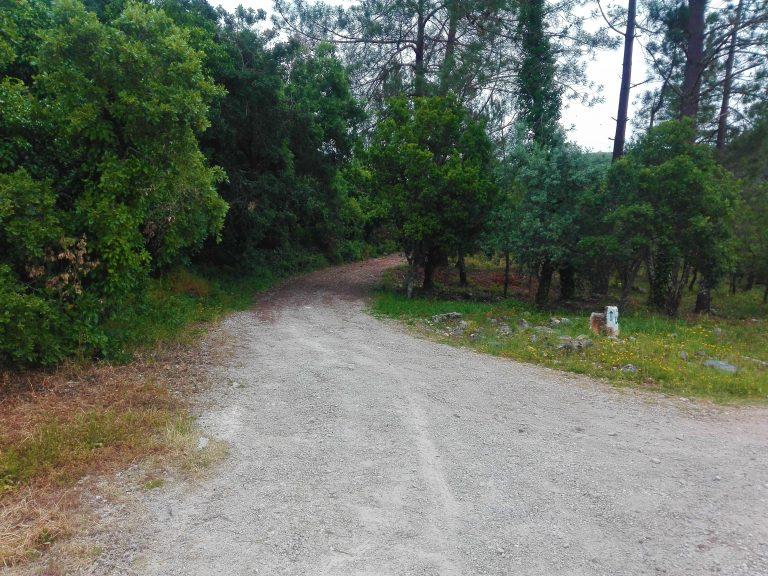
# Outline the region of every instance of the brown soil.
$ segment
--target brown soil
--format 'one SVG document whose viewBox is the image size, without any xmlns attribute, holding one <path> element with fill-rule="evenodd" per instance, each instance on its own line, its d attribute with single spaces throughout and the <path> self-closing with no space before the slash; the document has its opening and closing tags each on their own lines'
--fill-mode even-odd
<svg viewBox="0 0 768 576">
<path fill-rule="evenodd" d="M 289 279 L 275 286 L 259 298 L 253 310 L 261 320 L 274 322 L 279 311 L 289 306 L 306 305 L 316 300 L 318 292 L 328 297 L 356 300 L 366 296 L 374 285 L 381 280 L 382 274 L 387 270 L 405 263 L 404 258 L 397 254 L 379 258 L 321 269 L 306 275 Z"/>
</svg>

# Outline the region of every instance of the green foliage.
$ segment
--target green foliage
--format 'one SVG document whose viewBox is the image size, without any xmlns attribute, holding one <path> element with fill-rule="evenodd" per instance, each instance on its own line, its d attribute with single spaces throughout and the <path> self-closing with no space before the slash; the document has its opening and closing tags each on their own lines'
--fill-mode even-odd
<svg viewBox="0 0 768 576">
<path fill-rule="evenodd" d="M 16 279 L 9 266 L 2 264 L 0 268 L 0 363 L 22 364 L 34 362 L 51 363 L 58 361 L 63 356 L 61 337 L 65 328 L 62 315 L 50 301 L 25 289 Z"/>
<path fill-rule="evenodd" d="M 517 264 L 539 276 L 538 306 L 546 306 L 552 274 L 556 269 L 571 268 L 579 258 L 579 241 L 585 231 L 587 218 L 591 212 L 585 209 L 592 198 L 604 172 L 604 166 L 574 146 L 566 143 L 559 136 L 550 146 L 518 137 L 511 147 L 504 161 L 504 176 L 509 196 L 520 198 L 513 210 L 510 204 L 499 208 L 507 211 L 498 216 L 497 221 L 501 229 L 496 234 L 498 245 L 508 247 L 516 256 Z"/>
<path fill-rule="evenodd" d="M 403 99 L 392 99 L 385 114 L 380 118 L 367 153 L 372 173 L 371 185 L 375 194 L 381 201 L 398 242 L 414 266 L 424 264 L 426 286 L 430 280 L 429 271 L 441 256 L 471 247 L 482 231 L 486 216 L 493 202 L 496 190 L 491 177 L 492 148 L 483 126 L 452 98 L 433 97 L 416 99 L 413 104 Z"/>
<path fill-rule="evenodd" d="M 135 289 L 145 266 L 163 267 L 178 258 L 185 250 L 199 247 L 206 237 L 219 233 L 227 206 L 216 194 L 215 183 L 224 177 L 220 170 L 209 168 L 194 135 L 207 127 L 208 102 L 222 93 L 204 73 L 200 56 L 186 43 L 187 34 L 162 12 L 130 2 L 110 26 L 100 23 L 94 15 L 75 2 L 61 2 L 54 11 L 54 27 L 45 37 L 40 56 L 40 87 L 54 123 L 61 128 L 67 147 L 67 163 L 77 172 L 91 176 L 72 184 L 82 188 L 73 205 L 86 234 L 94 238 L 94 251 L 103 263 L 105 290 L 112 295 Z"/>
<path fill-rule="evenodd" d="M 522 60 L 517 80 L 517 93 L 522 123 L 531 133 L 535 141 L 543 145 L 557 144 L 558 136 L 562 88 L 555 84 L 556 61 L 547 28 L 546 17 L 547 8 L 545 0 L 529 0 L 520 4 L 518 30 L 521 44 Z"/>
<path fill-rule="evenodd" d="M 346 186 L 339 174 L 349 159 L 355 140 L 353 128 L 363 116 L 352 95 L 345 70 L 330 47 L 320 44 L 313 53 L 295 44 L 278 44 L 268 49 L 269 33 L 261 34 L 250 26 L 260 17 L 252 11 L 239 11 L 218 21 L 216 14 L 204 13 L 197 20 L 198 30 L 209 30 L 210 38 L 198 40 L 207 53 L 208 65 L 215 80 L 227 89 L 227 94 L 212 111 L 212 125 L 203 138 L 203 145 L 212 161 L 222 166 L 230 177 L 220 190 L 230 207 L 221 244 L 207 245 L 203 259 L 228 266 L 259 267 L 264 253 L 276 250 L 321 250 L 329 259 L 336 260 L 350 255 L 343 247 L 350 241 L 359 240 L 356 229 L 346 222 L 355 191 Z"/>
<path fill-rule="evenodd" d="M 672 315 L 676 314 L 681 301 L 683 289 L 694 270 L 698 271 L 711 288 L 729 267 L 731 241 L 730 225 L 738 188 L 730 174 L 715 162 L 712 152 L 707 146 L 694 144 L 692 123 L 686 121 L 668 121 L 651 130 L 633 146 L 625 157 L 613 165 L 609 174 L 605 201 L 611 208 L 606 217 L 611 226 L 617 258 L 638 267 L 642 261 L 646 265 L 650 282 L 650 303 Z"/>
<path fill-rule="evenodd" d="M 741 200 L 738 206 L 738 217 L 734 219 L 737 258 L 733 274 L 746 276 L 748 288 L 753 280 L 759 279 L 768 284 L 768 114 L 760 122 L 734 139 L 726 149 L 723 159 L 724 164 L 738 177 L 742 179 Z"/>
<path fill-rule="evenodd" d="M 19 53 L 4 57 L 0 87 L 2 138 L 0 142 L 0 264 L 3 270 L 1 364 L 54 363 L 75 352 L 87 355 L 106 353 L 109 345 L 104 325 L 114 314 L 141 298 L 150 272 L 183 259 L 221 230 L 227 207 L 215 189 L 224 176 L 221 170 L 209 166 L 197 143 L 197 135 L 208 127 L 208 104 L 223 93 L 204 72 L 201 55 L 188 44 L 188 34 L 162 12 L 143 4 L 127 2 L 108 24 L 74 0 L 61 0 L 46 12 L 44 3 L 19 0 L 11 5 L 10 20 L 40 27 L 9 29 Z"/>
</svg>

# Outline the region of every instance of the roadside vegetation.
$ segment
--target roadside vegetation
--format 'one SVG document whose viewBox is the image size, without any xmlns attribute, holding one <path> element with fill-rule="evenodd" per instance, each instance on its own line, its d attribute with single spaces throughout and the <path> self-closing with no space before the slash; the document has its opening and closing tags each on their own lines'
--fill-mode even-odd
<svg viewBox="0 0 768 576">
<path fill-rule="evenodd" d="M 457 271 L 441 271 L 433 293 L 409 299 L 400 289 L 405 270 L 392 271 L 371 307 L 375 314 L 401 320 L 423 336 L 450 344 L 463 346 L 494 355 L 606 379 L 616 386 L 632 386 L 678 396 L 705 398 L 720 402 L 767 402 L 768 396 L 768 305 L 762 302 L 762 291 L 757 289 L 731 294 L 725 289 L 719 289 L 715 295 L 719 304 L 716 315 L 682 315 L 674 319 L 648 308 L 643 300 L 647 295 L 635 292 L 630 299 L 629 310 L 620 317 L 620 336 L 616 340 L 593 334 L 589 328 L 589 314 L 618 299 L 620 288 L 603 300 L 574 301 L 545 310 L 536 307 L 530 302 L 528 278 L 513 275 L 514 297 L 503 298 L 503 268 L 496 262 L 474 259 L 468 267 L 468 286 L 459 286 Z M 712 365 L 713 361 L 725 362 L 735 368 L 735 374 Z M 695 293 L 686 292 L 684 304 L 693 304 Z M 450 317 L 451 312 L 459 313 L 461 317 Z"/>
<path fill-rule="evenodd" d="M 40 559 L 51 547 L 68 546 L 69 538 L 78 536 L 95 519 L 88 517 L 89 498 L 100 493 L 95 483 L 100 476 L 141 463 L 141 477 L 134 479 L 146 490 L 163 486 L 162 476 L 170 469 L 192 477 L 220 458 L 226 447 L 211 440 L 202 448 L 198 446 L 200 435 L 187 409 L 195 392 L 206 387 L 205 367 L 226 351 L 226 342 L 214 342 L 207 355 L 193 344 L 221 315 L 250 306 L 256 293 L 272 285 L 289 271 L 263 270 L 252 278 L 210 278 L 185 268 L 178 268 L 150 282 L 145 300 L 124 316 L 117 316 L 106 328 L 122 346 L 110 354 L 127 362 L 118 364 L 73 359 L 52 370 L 0 371 L 0 566 L 23 564 Z M 91 561 L 95 551 L 66 547 L 55 562 Z M 322 265 L 322 259 L 316 258 L 300 263 L 308 269 Z"/>
</svg>

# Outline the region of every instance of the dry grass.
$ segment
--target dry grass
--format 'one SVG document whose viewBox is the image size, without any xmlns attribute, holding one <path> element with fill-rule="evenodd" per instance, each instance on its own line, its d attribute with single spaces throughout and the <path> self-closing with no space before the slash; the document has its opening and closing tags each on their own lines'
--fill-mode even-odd
<svg viewBox="0 0 768 576">
<path fill-rule="evenodd" d="M 0 375 L 0 566 L 20 565 L 39 558 L 54 545 L 80 532 L 87 523 L 87 496 L 92 495 L 93 483 L 83 482 L 84 478 L 102 477 L 137 462 L 158 470 L 172 464 L 186 473 L 195 474 L 220 458 L 226 449 L 213 441 L 202 450 L 198 449 L 199 436 L 188 413 L 188 402 L 193 393 L 205 385 L 205 365 L 214 360 L 205 351 L 219 348 L 169 344 L 126 365 L 116 366 L 104 364 L 85 366 L 69 365 L 52 372 L 6 373 Z M 163 484 L 158 477 L 145 479 L 153 488 Z"/>
<path fill-rule="evenodd" d="M 74 512 L 79 509 L 79 498 L 75 490 L 41 490 L 36 487 L 24 487 L 11 497 L 6 496 L 0 509 L 0 565 L 8 566 L 32 559 L 38 556 L 56 542 L 75 533 L 80 522 L 79 515 Z"/>
</svg>

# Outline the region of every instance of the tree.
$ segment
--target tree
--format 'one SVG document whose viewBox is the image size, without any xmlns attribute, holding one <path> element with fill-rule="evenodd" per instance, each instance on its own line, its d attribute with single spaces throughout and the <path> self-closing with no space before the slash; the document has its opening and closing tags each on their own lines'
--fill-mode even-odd
<svg viewBox="0 0 768 576">
<path fill-rule="evenodd" d="M 517 85 L 520 123 L 526 135 L 519 134 L 508 160 L 519 186 L 526 192 L 520 207 L 520 217 L 523 223 L 518 230 L 517 250 L 522 263 L 535 270 L 539 281 L 536 304 L 540 306 L 546 305 L 555 264 L 559 260 L 565 262 L 557 248 L 550 243 L 536 248 L 533 254 L 526 242 L 536 237 L 542 228 L 556 228 L 558 241 L 562 233 L 558 202 L 553 197 L 555 193 L 551 186 L 552 180 L 540 171 L 546 167 L 554 169 L 553 178 L 565 176 L 564 172 L 559 170 L 561 161 L 567 159 L 567 155 L 561 154 L 564 149 L 558 123 L 560 116 L 561 92 L 555 81 L 555 62 L 552 45 L 546 32 L 544 0 L 534 0 L 521 5 L 518 34 L 521 39 L 522 59 Z M 528 139 L 532 140 L 530 147 L 524 144 Z M 563 270 L 569 269 L 567 263 Z M 551 161 L 554 166 L 547 166 Z"/>
<path fill-rule="evenodd" d="M 488 226 L 485 233 L 484 246 L 497 254 L 501 254 L 504 260 L 503 297 L 507 298 L 510 280 L 511 253 L 516 247 L 515 240 L 518 212 L 519 194 L 514 188 L 514 184 L 508 183 L 502 183 L 499 198 L 495 204 L 489 216 Z"/>
<path fill-rule="evenodd" d="M 590 162 L 585 155 L 575 146 L 565 143 L 562 137 L 552 145 L 543 145 L 535 141 L 518 140 L 511 148 L 504 159 L 505 168 L 510 174 L 515 187 L 524 193 L 518 206 L 512 242 L 517 263 L 536 274 L 538 278 L 538 287 L 535 299 L 536 306 L 543 307 L 547 305 L 554 271 L 561 270 L 562 297 L 569 300 L 573 295 L 573 282 L 563 271 L 568 268 L 574 271 L 581 231 L 582 205 L 602 179 L 600 167 Z"/>
<path fill-rule="evenodd" d="M 715 143 L 721 150 L 727 140 L 750 124 L 749 107 L 762 99 L 766 89 L 768 50 L 768 13 L 764 0 L 743 0 L 709 9 L 703 0 L 685 2 L 654 0 L 647 5 L 648 18 L 640 24 L 649 38 L 645 45 L 650 67 L 649 81 L 657 82 L 660 87 L 644 93 L 641 98 L 643 105 L 640 115 L 646 124 L 652 126 L 660 120 L 675 119 L 684 116 L 695 117 L 698 140 Z"/>
<path fill-rule="evenodd" d="M 276 41 L 274 31 L 257 27 L 265 14 L 241 8 L 232 13 L 214 9 L 204 1 L 164 0 L 163 6 L 180 23 L 193 29 L 196 46 L 205 53 L 207 67 L 214 80 L 226 88 L 227 94 L 211 109 L 211 127 L 200 140 L 209 159 L 225 169 L 229 180 L 220 187 L 221 195 L 231 204 L 220 243 L 209 242 L 198 260 L 236 270 L 261 268 L 320 254 L 333 261 L 353 257 L 359 250 L 358 228 L 347 221 L 356 211 L 355 190 L 339 175 L 350 161 L 357 138 L 356 127 L 363 118 L 362 109 L 352 96 L 348 76 L 330 44 L 318 44 L 313 49 L 297 43 Z"/>
<path fill-rule="evenodd" d="M 736 184 L 728 172 L 716 163 L 711 148 L 693 142 L 694 127 L 690 120 L 665 122 L 653 128 L 632 146 L 625 157 L 613 164 L 608 178 L 606 219 L 612 224 L 617 246 L 621 246 L 619 256 L 625 260 L 624 290 L 628 293 L 640 262 L 644 260 L 650 283 L 649 303 L 673 316 L 677 314 L 683 290 L 693 271 L 698 270 L 707 286 L 714 287 L 729 266 L 730 224 L 736 197 Z"/>
<path fill-rule="evenodd" d="M 680 116 L 691 118 L 695 124 L 699 107 L 700 93 L 702 78 L 705 67 L 704 54 L 706 0 L 688 0 L 687 13 L 684 32 L 686 40 L 685 51 L 686 55 L 681 93 Z"/>
<path fill-rule="evenodd" d="M 723 162 L 742 182 L 739 216 L 734 222 L 737 258 L 733 272 L 733 284 L 739 275 L 746 276 L 745 289 L 750 290 L 756 281 L 763 281 L 766 286 L 765 294 L 768 298 L 768 117 L 758 121 L 754 128 L 743 132 L 732 140 L 721 155 Z"/>
<path fill-rule="evenodd" d="M 52 363 L 79 347 L 86 353 L 103 353 L 108 345 L 104 323 L 142 298 L 150 272 L 183 260 L 200 247 L 205 238 L 219 234 L 227 207 L 215 190 L 224 173 L 208 164 L 199 147 L 197 137 L 208 126 L 209 103 L 222 93 L 204 72 L 200 54 L 189 45 L 187 34 L 160 10 L 128 1 L 108 24 L 74 0 L 61 0 L 48 15 L 44 3 L 15 2 L 11 15 L 13 21 L 32 23 L 29 28 L 19 27 L 13 55 L 7 56 L 0 71 L 0 95 L 7 103 L 0 112 L 0 125 L 9 129 L 2 141 L 0 169 L 0 244 L 3 254 L 0 266 L 6 285 L 1 301 L 0 329 L 19 350 L 0 345 L 0 361 Z M 14 324 L 16 315 L 27 319 L 27 324 Z"/>
<path fill-rule="evenodd" d="M 495 188 L 491 178 L 492 146 L 482 123 L 476 120 L 453 97 L 416 98 L 412 103 L 404 99 L 393 99 L 379 119 L 367 152 L 369 166 L 372 172 L 372 187 L 387 209 L 394 234 L 408 259 L 409 270 L 406 282 L 407 294 L 411 295 L 418 266 L 424 268 L 423 290 L 431 289 L 435 266 L 448 254 L 470 245 L 478 238 L 494 198 Z"/>
<path fill-rule="evenodd" d="M 724 72 L 722 95 L 721 104 L 718 119 L 716 142 L 716 148 L 720 150 L 724 149 L 727 134 L 728 122 L 728 118 L 730 111 L 730 99 L 733 86 L 733 75 L 739 28 L 741 22 L 744 0 L 739 0 L 735 13 L 734 20 L 731 29 L 727 55 Z"/>
<path fill-rule="evenodd" d="M 357 94 L 374 110 L 383 107 L 387 98 L 394 96 L 419 97 L 451 93 L 470 109 L 487 117 L 492 130 L 504 130 L 515 111 L 516 79 L 518 75 L 522 39 L 519 33 L 519 10 L 526 10 L 526 5 L 508 0 L 414 0 L 363 0 L 346 8 L 319 3 L 282 0 L 275 3 L 279 16 L 276 21 L 283 30 L 309 43 L 332 42 L 337 46 L 350 69 Z M 584 97 L 583 88 L 590 84 L 579 62 L 596 47 L 610 44 L 602 29 L 590 34 L 584 28 L 584 18 L 577 16 L 578 8 L 584 4 L 583 0 L 559 0 L 539 5 L 540 16 L 548 23 L 546 38 L 555 48 L 558 86 L 567 87 L 571 96 Z"/>
<path fill-rule="evenodd" d="M 629 97 L 631 86 L 632 57 L 635 38 L 636 4 L 636 0 L 628 0 L 626 31 L 624 33 L 624 44 L 621 83 L 612 158 L 614 161 L 622 156 L 624 152 L 628 113 Z"/>
<path fill-rule="evenodd" d="M 521 4 L 518 28 L 518 33 L 521 39 L 522 60 L 517 82 L 517 95 L 520 121 L 529 131 L 535 141 L 544 147 L 554 143 L 558 137 L 558 122 L 560 117 L 561 97 L 561 89 L 555 81 L 556 70 L 554 52 L 547 31 L 545 20 L 545 0 L 532 0 Z"/>
</svg>

